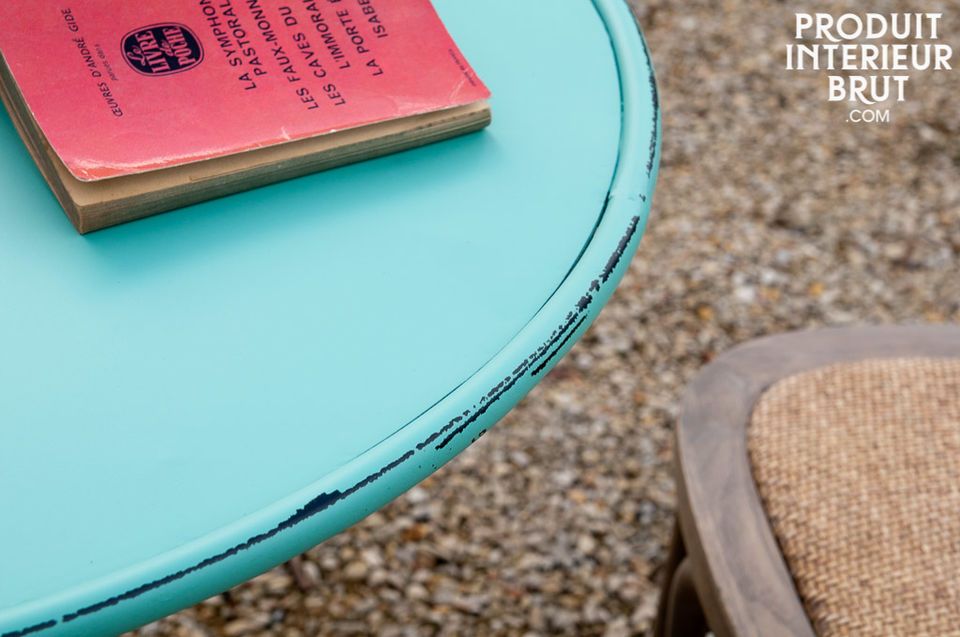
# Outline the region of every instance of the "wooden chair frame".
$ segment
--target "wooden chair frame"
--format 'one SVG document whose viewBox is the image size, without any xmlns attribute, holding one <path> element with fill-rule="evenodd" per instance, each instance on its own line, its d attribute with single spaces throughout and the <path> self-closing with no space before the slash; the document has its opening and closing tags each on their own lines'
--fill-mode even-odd
<svg viewBox="0 0 960 637">
<path fill-rule="evenodd" d="M 773 637 L 780 635 L 811 637 L 815 635 L 764 512 L 753 478 L 747 453 L 746 430 L 755 404 L 766 389 L 781 379 L 830 364 L 876 358 L 917 357 L 960 357 L 960 328 L 949 326 L 839 328 L 786 334 L 753 341 L 727 352 L 705 368 L 687 390 L 676 430 L 676 473 L 678 484 L 677 528 L 667 565 L 655 636 L 702 636 L 709 629 L 718 637 L 744 636 Z"/>
</svg>

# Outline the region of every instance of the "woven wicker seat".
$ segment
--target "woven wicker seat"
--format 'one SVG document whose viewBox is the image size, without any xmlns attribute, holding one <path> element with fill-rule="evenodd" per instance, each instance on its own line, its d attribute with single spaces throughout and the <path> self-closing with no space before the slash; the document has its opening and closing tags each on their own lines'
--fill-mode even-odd
<svg viewBox="0 0 960 637">
<path fill-rule="evenodd" d="M 960 360 L 930 359 L 889 359 L 840 364 L 789 377 L 775 384 L 759 399 L 748 429 L 748 448 L 756 484 L 775 535 L 816 633 L 824 637 L 856 635 L 945 635 L 960 632 Z"/>
<path fill-rule="evenodd" d="M 846 637 L 856 635 L 960 635 L 960 329 L 953 327 L 844 329 L 792 334 L 751 342 L 717 358 L 690 386 L 677 430 L 679 525 L 670 554 L 657 635 L 703 635 L 708 628 L 718 635 Z"/>
</svg>

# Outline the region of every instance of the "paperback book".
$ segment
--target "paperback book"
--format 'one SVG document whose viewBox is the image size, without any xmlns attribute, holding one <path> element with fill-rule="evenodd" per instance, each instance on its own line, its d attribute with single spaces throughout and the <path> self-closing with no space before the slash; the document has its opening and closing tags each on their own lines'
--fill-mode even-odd
<svg viewBox="0 0 960 637">
<path fill-rule="evenodd" d="M 483 128 L 490 122 L 489 93 L 447 31 L 429 0 L 161 0 L 138 2 L 38 0 L 0 4 L 0 93 L 13 121 L 49 185 L 77 229 L 83 233 L 269 183 L 430 143 Z"/>
</svg>

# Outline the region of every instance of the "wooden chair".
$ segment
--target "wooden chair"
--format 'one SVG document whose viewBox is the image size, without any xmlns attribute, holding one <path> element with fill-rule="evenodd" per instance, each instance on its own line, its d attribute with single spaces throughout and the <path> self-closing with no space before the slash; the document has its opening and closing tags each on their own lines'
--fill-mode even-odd
<svg viewBox="0 0 960 637">
<path fill-rule="evenodd" d="M 678 527 L 668 563 L 656 635 L 742 635 L 960 635 L 960 327 L 928 327 L 833 329 L 765 338 L 736 348 L 710 364 L 688 388 L 677 430 Z"/>
</svg>

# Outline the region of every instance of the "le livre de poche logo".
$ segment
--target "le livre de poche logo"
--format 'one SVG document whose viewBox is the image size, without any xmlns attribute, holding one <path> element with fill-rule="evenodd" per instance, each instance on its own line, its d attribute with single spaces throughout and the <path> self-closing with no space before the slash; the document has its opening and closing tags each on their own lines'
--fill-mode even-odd
<svg viewBox="0 0 960 637">
<path fill-rule="evenodd" d="M 786 69 L 790 71 L 828 71 L 827 99 L 832 102 L 847 102 L 851 106 L 846 120 L 851 122 L 890 123 L 891 106 L 909 100 L 908 87 L 912 74 L 948 72 L 952 70 L 953 48 L 942 41 L 943 13 L 875 13 L 834 15 L 827 13 L 795 13 L 795 42 L 786 45 Z"/>
<path fill-rule="evenodd" d="M 203 60 L 203 49 L 198 37 L 186 26 L 175 23 L 164 23 L 147 26 L 133 31 L 123 37 L 121 45 L 124 58 L 131 67 L 140 74 L 151 76 L 163 76 L 185 71 L 195 67 Z"/>
</svg>

